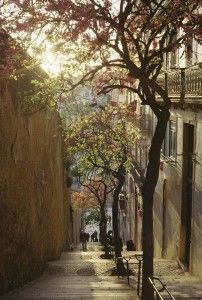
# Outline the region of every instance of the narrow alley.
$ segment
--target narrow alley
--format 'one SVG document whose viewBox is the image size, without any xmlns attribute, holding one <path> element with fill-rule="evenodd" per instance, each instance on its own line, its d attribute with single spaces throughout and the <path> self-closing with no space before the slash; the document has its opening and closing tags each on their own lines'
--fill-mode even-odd
<svg viewBox="0 0 202 300">
<path fill-rule="evenodd" d="M 202 0 L 45 0 L 0 0 L 0 300 L 202 300 L 202 4 Z"/>
<path fill-rule="evenodd" d="M 26 284 L 21 288 L 13 291 L 5 295 L 0 299 L 4 300 L 9 299 L 22 300 L 35 299 L 39 300 L 46 299 L 61 299 L 65 300 L 74 299 L 94 299 L 99 300 L 104 298 L 112 300 L 134 300 L 139 299 L 136 295 L 136 291 L 133 285 L 128 286 L 126 277 L 110 276 L 111 270 L 115 265 L 114 260 L 100 259 L 100 255 L 99 246 L 91 244 L 90 242 L 87 253 L 79 250 L 71 252 L 63 252 L 60 260 L 51 262 L 47 264 L 46 269 L 43 276 Z"/>
<path fill-rule="evenodd" d="M 127 285 L 127 276 L 111 276 L 111 272 L 115 266 L 114 259 L 101 259 L 100 256 L 102 253 L 100 243 L 89 243 L 87 251 L 82 251 L 81 246 L 70 252 L 63 252 L 60 259 L 47 263 L 45 271 L 41 277 L 26 284 L 21 288 L 12 291 L 1 297 L 0 300 L 40 300 L 45 299 L 66 300 L 75 299 L 79 300 L 83 299 L 88 300 L 92 299 L 97 300 L 105 299 L 114 300 L 137 300 L 141 299 L 137 295 L 138 269 L 138 265 L 133 258 L 130 261 L 129 266 L 133 273 L 130 277 L 130 285 Z M 202 281 L 198 278 L 190 275 L 182 270 L 176 260 L 160 259 L 156 259 L 154 262 L 155 275 L 159 277 L 173 295 L 175 300 L 202 300 Z M 140 252 L 134 251 L 128 252 L 124 250 L 123 257 L 132 257 L 136 254 L 140 254 Z M 164 292 L 162 293 L 163 299 L 167 300 L 172 299 Z"/>
</svg>

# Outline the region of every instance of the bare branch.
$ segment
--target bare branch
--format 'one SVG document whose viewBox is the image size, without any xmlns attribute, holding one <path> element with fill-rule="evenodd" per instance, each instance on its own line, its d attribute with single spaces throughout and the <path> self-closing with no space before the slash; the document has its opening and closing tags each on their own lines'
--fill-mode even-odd
<svg viewBox="0 0 202 300">
<path fill-rule="evenodd" d="M 138 89 L 136 89 L 130 86 L 121 84 L 110 84 L 112 85 L 108 85 L 103 87 L 102 88 L 98 93 L 98 95 L 100 94 L 104 94 L 108 93 L 113 90 L 118 89 L 126 89 L 131 91 L 135 93 L 138 93 L 139 92 Z"/>
</svg>

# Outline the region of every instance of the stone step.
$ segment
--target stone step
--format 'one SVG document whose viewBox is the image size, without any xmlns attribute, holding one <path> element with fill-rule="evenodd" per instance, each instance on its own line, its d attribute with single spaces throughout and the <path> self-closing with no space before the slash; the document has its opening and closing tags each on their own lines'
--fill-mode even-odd
<svg viewBox="0 0 202 300">
<path fill-rule="evenodd" d="M 51 287 L 49 290 L 42 289 L 44 290 L 30 290 L 24 291 L 18 294 L 8 295 L 2 298 L 2 300 L 7 300 L 11 299 L 16 300 L 27 299 L 64 299 L 103 299 L 104 296 L 107 299 L 112 299 L 116 300 L 127 299 L 135 300 L 136 298 L 134 291 L 123 289 L 125 288 L 119 289 L 108 288 L 103 287 L 103 289 L 99 288 L 100 289 L 86 288 L 80 288 L 80 290 L 77 286 L 75 290 L 74 287 L 68 287 L 64 288 L 54 288 L 54 290 L 53 291 Z"/>
<path fill-rule="evenodd" d="M 139 300 L 139 298 L 138 298 L 133 295 L 124 294 L 120 295 L 116 294 L 112 294 L 106 293 L 108 294 L 98 294 L 88 295 L 67 295 L 69 296 L 63 295 L 43 296 L 32 296 L 8 297 L 2 299 L 7 300 L 92 300 L 90 299 L 97 300 L 103 300 L 103 297 L 105 297 L 105 299 L 112 300 Z"/>
<path fill-rule="evenodd" d="M 126 284 L 123 279 L 120 279 L 113 277 L 109 279 L 108 277 L 102 279 L 95 276 L 83 276 L 61 277 L 56 277 L 44 276 L 37 280 L 31 282 L 27 284 L 22 288 L 18 290 L 13 291 L 1 298 L 3 300 L 36 300 L 54 300 L 66 300 L 75 299 L 79 300 L 83 299 L 88 300 L 94 299 L 95 300 L 103 300 L 103 298 L 111 300 L 134 300 L 138 298 L 136 298 L 134 289 Z"/>
</svg>

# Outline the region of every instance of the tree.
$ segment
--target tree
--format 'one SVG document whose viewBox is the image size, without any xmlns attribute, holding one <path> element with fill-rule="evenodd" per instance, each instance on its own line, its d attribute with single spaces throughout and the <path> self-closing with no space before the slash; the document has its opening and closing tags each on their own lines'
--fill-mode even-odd
<svg viewBox="0 0 202 300">
<path fill-rule="evenodd" d="M 99 223 L 100 231 L 100 239 L 104 247 L 105 254 L 104 258 L 110 258 L 109 251 L 107 240 L 107 225 L 106 208 L 106 204 L 108 195 L 112 192 L 114 187 L 112 183 L 110 185 L 109 179 L 104 178 L 99 178 L 93 175 L 93 170 L 86 173 L 86 170 L 80 167 L 79 172 L 79 182 L 81 183 L 82 187 L 81 191 L 78 195 L 77 199 L 77 203 L 79 202 L 87 208 L 91 208 L 92 210 L 85 221 L 95 221 L 95 220 Z"/>
<path fill-rule="evenodd" d="M 100 211 L 99 207 L 98 207 L 94 209 L 89 211 L 89 213 L 86 217 L 85 219 L 86 225 L 92 225 L 96 224 L 96 225 L 100 226 Z"/>
<path fill-rule="evenodd" d="M 80 192 L 76 191 L 73 191 L 72 194 L 72 200 L 73 206 L 75 206 L 78 208 L 82 208 L 80 209 L 86 210 L 90 208 L 94 208 L 96 209 L 98 205 L 97 203 L 97 199 L 92 194 L 87 187 L 83 187 Z"/>
<path fill-rule="evenodd" d="M 73 125 L 73 124 L 67 129 L 66 138 L 67 149 L 69 153 L 68 155 L 74 157 L 78 172 L 82 176 L 91 183 L 90 189 L 99 199 L 101 205 L 101 199 L 104 199 L 105 204 L 107 194 L 113 190 L 113 204 L 112 209 L 115 252 L 116 258 L 121 257 L 121 245 L 118 224 L 118 205 L 119 195 L 124 185 L 126 172 L 130 167 L 133 156 L 132 153 L 133 147 L 137 137 L 136 128 L 129 123 L 127 125 L 125 119 L 131 113 L 126 109 L 117 107 L 115 110 L 109 106 L 104 109 L 94 111 Z M 123 262 L 121 260 L 117 260 L 117 266 L 118 272 L 124 272 Z M 103 187 L 101 190 L 102 195 L 98 194 L 97 187 L 93 186 L 95 179 L 95 177 L 99 188 L 99 185 Z M 102 213 L 103 218 L 105 218 L 104 211 Z M 106 218 L 104 222 L 106 225 Z"/>
<path fill-rule="evenodd" d="M 90 210 L 94 212 L 96 212 L 91 215 L 96 217 L 97 221 L 100 219 L 97 213 L 99 210 L 99 206 L 97 202 L 97 200 L 90 192 L 88 188 L 82 187 L 80 191 L 73 191 L 71 197 L 71 202 L 73 209 L 75 208 L 80 210 L 81 212 L 81 230 L 83 230 L 85 229 L 86 219 L 86 213 Z"/>
<path fill-rule="evenodd" d="M 7 12 L 6 19 L 1 19 L 2 26 L 8 30 L 20 31 L 24 33 L 36 29 L 36 33 L 42 32 L 43 36 L 49 39 L 60 52 L 70 54 L 72 64 L 68 66 L 70 71 L 80 69 L 80 75 L 84 74 L 77 83 L 68 81 L 73 86 L 85 81 L 91 81 L 99 93 L 105 93 L 117 88 L 124 88 L 138 94 L 143 105 L 149 105 L 157 119 L 157 125 L 151 143 L 148 166 L 142 191 L 144 212 L 143 219 L 143 289 L 142 296 L 143 300 L 153 299 L 153 293 L 148 281 L 148 277 L 153 275 L 153 196 L 159 173 L 160 155 L 161 146 L 164 138 L 167 122 L 169 118 L 169 111 L 171 104 L 167 89 L 158 82 L 159 75 L 163 68 L 164 57 L 175 48 L 180 47 L 190 34 L 198 32 L 200 15 L 198 10 L 201 0 L 175 0 L 171 1 L 163 0 L 121 0 L 117 1 L 99 0 L 70 0 L 66 1 L 60 0 L 56 1 L 48 0 L 44 2 L 34 1 L 13 0 L 8 2 L 17 6 L 9 17 Z M 120 174 L 124 174 L 123 163 L 120 167 Z M 161 97 L 161 101 L 156 100 L 157 94 Z M 179 27 L 182 35 L 177 34 Z"/>
</svg>

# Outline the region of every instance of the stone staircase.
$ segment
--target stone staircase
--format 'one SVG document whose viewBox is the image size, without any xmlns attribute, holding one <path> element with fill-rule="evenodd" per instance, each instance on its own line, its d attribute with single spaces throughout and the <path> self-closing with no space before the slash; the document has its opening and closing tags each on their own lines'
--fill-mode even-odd
<svg viewBox="0 0 202 300">
<path fill-rule="evenodd" d="M 137 264 L 131 265 L 131 269 L 133 270 L 133 274 L 130 278 L 130 286 L 128 286 L 126 277 L 110 276 L 111 270 L 114 266 L 114 260 L 108 260 L 100 259 L 100 252 L 90 250 L 86 252 L 77 251 L 69 252 L 64 252 L 61 256 L 60 260 L 49 262 L 42 277 L 28 283 L 20 289 L 11 292 L 0 298 L 3 300 L 76 300 L 103 300 L 104 298 L 108 300 L 138 300 L 137 291 L 137 278 L 138 268 Z M 170 260 L 156 260 L 154 264 L 155 266 L 155 275 L 158 276 L 167 287 L 176 300 L 202 300 L 202 281 L 183 272 L 179 267 L 176 261 Z M 164 300 L 170 300 L 167 294 L 163 294 Z"/>
<path fill-rule="evenodd" d="M 64 252 L 62 255 L 60 260 L 48 263 L 45 271 L 42 277 L 27 284 L 22 288 L 9 293 L 0 299 L 5 300 L 53 300 L 51 299 L 60 300 L 101 300 L 105 299 L 114 300 L 137 300 L 136 292 L 133 287 L 126 285 L 126 278 L 119 278 L 115 276 L 110 276 L 106 273 L 109 268 L 110 264 L 114 265 L 113 261 L 97 259 L 92 257 L 92 255 L 88 252 Z"/>
</svg>

